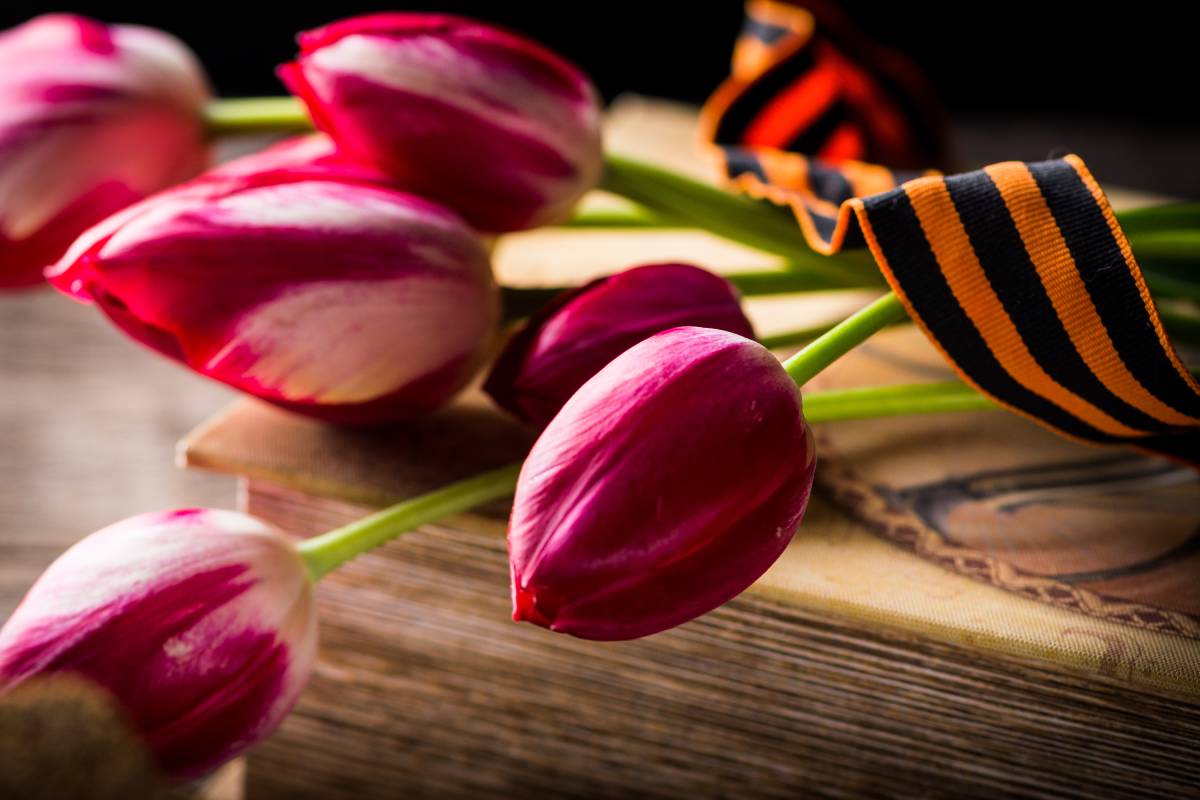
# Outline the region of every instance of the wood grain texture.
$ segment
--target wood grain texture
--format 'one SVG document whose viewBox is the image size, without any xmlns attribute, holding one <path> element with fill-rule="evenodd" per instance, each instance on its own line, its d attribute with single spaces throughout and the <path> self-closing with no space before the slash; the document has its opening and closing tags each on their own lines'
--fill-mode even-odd
<svg viewBox="0 0 1200 800">
<path fill-rule="evenodd" d="M 41 571 L 69 545 L 98 528 L 134 514 L 173 507 L 229 504 L 233 481 L 229 477 L 184 472 L 171 468 L 175 440 L 232 396 L 229 391 L 143 350 L 114 330 L 96 310 L 79 305 L 48 289 L 0 295 L 0 483 L 0 620 L 4 620 Z"/>
<path fill-rule="evenodd" d="M 966 573 L 988 563 L 974 553 L 958 562 L 959 551 L 917 553 L 883 537 L 914 530 L 911 510 L 844 476 L 845 463 L 827 458 L 818 466 L 818 484 L 832 489 L 845 506 L 869 502 L 886 526 L 872 529 L 845 516 L 818 494 L 810 504 L 802 526 L 777 563 L 749 589 L 816 614 L 831 613 L 998 655 L 1039 658 L 1097 676 L 1118 676 L 1132 687 L 1200 700 L 1200 640 L 1120 623 L 1046 601 L 1040 593 L 1017 592 Z M 378 507 L 424 492 L 457 478 L 523 458 L 531 433 L 469 392 L 455 405 L 432 417 L 366 431 L 338 430 L 247 399 L 234 404 L 181 443 L 180 457 L 188 465 L 225 471 L 322 498 Z M 964 436 L 982 442 L 1029 442 L 1006 423 L 1030 424 L 999 414 L 948 414 L 935 419 L 891 421 L 860 441 L 882 443 L 887 454 L 901 459 L 902 468 L 891 473 L 916 479 L 953 461 L 943 448 L 963 449 Z M 907 435 L 917 425 L 940 456 L 935 460 L 910 458 L 922 442 Z M 827 452 L 825 439 L 850 423 L 836 423 L 816 429 L 820 452 Z M 1037 444 L 1060 441 L 1037 431 L 1030 447 L 1018 448 L 1023 458 L 1037 452 Z M 1020 585 L 1040 591 L 1044 582 L 1024 580 Z M 1004 570 L 992 573 L 1012 583 L 1015 576 Z M 508 507 L 497 503 L 498 519 L 503 520 Z M 939 429 L 956 432 L 947 439 L 935 435 Z M 992 458 L 1002 464 L 1003 450 Z"/>
<path fill-rule="evenodd" d="M 446 538 L 424 533 L 353 565 L 336 581 L 354 590 L 339 601 L 323 589 L 325 657 L 298 713 L 252 760 L 250 797 L 508 796 L 525 793 L 559 796 L 931 795 L 1156 796 L 1196 794 L 1194 708 L 1140 695 L 1120 685 L 1013 662 L 998 672 L 992 661 L 907 637 L 850 630 L 826 616 L 787 610 L 763 598 L 745 598 L 705 620 L 649 642 L 601 648 L 509 623 L 499 531 L 489 541 L 451 526 Z M 227 401 L 230 393 L 127 342 L 96 313 L 47 290 L 0 296 L 0 619 L 4 619 L 44 566 L 79 537 L 126 515 L 173 506 L 229 505 L 231 478 L 170 469 L 173 440 Z M 661 241 L 633 233 L 616 244 L 605 234 L 553 233 L 576 242 L 571 267 L 579 279 L 634 263 L 685 257 L 698 242 L 712 255 L 707 264 L 730 269 L 768 267 L 775 259 L 696 233 Z M 636 114 L 608 139 L 613 148 L 703 174 L 692 153 L 690 123 L 663 125 L 659 116 Z M 500 277 L 534 283 L 561 275 L 562 260 L 523 235 L 504 238 L 497 252 Z M 287 521 L 293 513 L 258 493 L 254 508 Z M 310 532 L 347 519 L 323 511 L 304 518 Z M 755 321 L 767 333 L 795 324 L 768 311 Z M 954 653 L 953 668 L 930 667 L 930 654 Z"/>
<path fill-rule="evenodd" d="M 1081 677 L 1043 662 L 985 657 L 977 651 L 870 628 L 749 593 L 695 622 L 644 640 L 622 643 L 587 643 L 510 621 L 502 514 L 466 517 L 427 527 L 347 565 L 319 587 L 322 646 L 317 672 L 300 705 L 278 733 L 250 754 L 248 798 L 515 797 L 832 797 L 915 796 L 1167 797 L 1192 795 L 1200 786 L 1194 746 L 1200 739 L 1200 707 L 1140 693 L 1117 681 Z M 249 510 L 300 535 L 317 533 L 368 510 L 253 481 L 244 494 Z"/>
</svg>

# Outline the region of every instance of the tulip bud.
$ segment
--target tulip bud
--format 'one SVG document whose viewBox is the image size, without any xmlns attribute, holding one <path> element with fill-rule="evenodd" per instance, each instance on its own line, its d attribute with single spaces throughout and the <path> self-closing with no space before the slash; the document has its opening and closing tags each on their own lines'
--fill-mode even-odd
<svg viewBox="0 0 1200 800">
<path fill-rule="evenodd" d="M 163 769 L 178 777 L 198 777 L 234 757 L 271 732 L 289 712 L 307 682 L 316 655 L 317 629 L 311 582 L 303 561 L 288 536 L 246 515 L 229 511 L 187 510 L 136 516 L 94 533 L 64 553 L 47 569 L 0 631 L 0 685 L 5 691 L 34 678 L 59 673 L 77 674 L 107 689 L 124 707 L 131 722 Z"/>
<path fill-rule="evenodd" d="M 464 18 L 429 14 L 383 13 L 346 19 L 299 36 L 301 51 L 296 61 L 279 69 L 286 86 L 306 103 L 316 124 L 351 154 L 386 170 L 414 191 L 446 203 L 482 231 L 507 231 L 531 228 L 565 217 L 582 194 L 596 184 L 602 169 L 599 99 L 586 75 L 550 51 L 515 34 Z"/>
<path fill-rule="evenodd" d="M 211 194 L 258 185 L 266 185 L 314 179 L 370 184 L 386 188 L 399 189 L 392 178 L 378 169 L 346 156 L 327 135 L 318 133 L 287 138 L 259 151 L 225 163 L 211 169 L 180 189 Z"/>
<path fill-rule="evenodd" d="M 491 371 L 484 388 L 498 405 L 523 420 L 544 427 L 580 386 L 621 353 L 654 334 L 679 326 L 713 327 L 753 339 L 753 327 L 742 311 L 736 289 L 724 278 L 692 265 L 670 263 L 640 266 L 593 281 L 583 287 L 563 293 L 552 304 L 531 318 L 509 343 Z"/>
<path fill-rule="evenodd" d="M 786 548 L 807 507 L 815 466 L 815 447 L 803 417 L 800 392 L 772 354 L 757 343 L 728 332 L 686 326 L 658 334 L 625 351 L 587 382 L 565 405 L 536 442 L 520 473 L 509 530 L 514 618 L 584 638 L 606 640 L 629 639 L 655 633 L 697 617 L 731 599 L 762 575 Z"/>
<path fill-rule="evenodd" d="M 378 423 L 410 417 L 442 406 L 473 374 L 483 358 L 500 312 L 498 295 L 483 242 L 453 212 L 423 199 L 369 182 L 369 175 L 335 160 L 321 140 L 301 141 L 229 166 L 131 208 L 84 234 L 48 276 L 55 287 L 95 304 L 130 336 L 196 371 L 288 409 L 337 422 Z M 327 154 L 309 163 L 303 155 Z"/>
<path fill-rule="evenodd" d="M 164 32 L 136 26 L 108 26 L 80 17 L 59 14 L 42 16 L 0 35 L 0 287 L 40 283 L 43 269 L 57 260 L 81 232 L 119 209 L 199 172 L 208 158 L 200 113 L 209 95 L 203 70 L 185 46 Z"/>
</svg>

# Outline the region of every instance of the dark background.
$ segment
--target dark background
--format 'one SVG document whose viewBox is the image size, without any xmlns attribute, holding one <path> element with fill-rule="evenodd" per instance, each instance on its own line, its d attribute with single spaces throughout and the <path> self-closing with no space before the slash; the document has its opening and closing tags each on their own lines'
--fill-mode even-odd
<svg viewBox="0 0 1200 800">
<path fill-rule="evenodd" d="M 1195 31 L 1174 2 L 1140 2 L 1103 10 L 1099 3 L 1014 0 L 994 4 L 884 3 L 847 0 L 839 4 L 879 39 L 904 48 L 924 69 L 960 126 L 959 151 L 966 163 L 1012 158 L 1036 159 L 1059 147 L 1082 153 L 1102 179 L 1194 197 L 1200 195 L 1200 161 L 1192 145 L 1200 126 L 1194 79 L 1197 50 Z M 700 103 L 723 77 L 741 17 L 739 0 L 579 2 L 354 2 L 232 3 L 177 0 L 170 2 L 75 2 L 58 7 L 115 22 L 137 22 L 167 29 L 189 43 L 206 63 L 218 91 L 229 96 L 279 93 L 272 67 L 292 56 L 294 32 L 354 13 L 401 8 L 464 13 L 517 28 L 553 47 L 588 70 L 608 99 L 625 90 Z M 0 26 L 7 27 L 49 9 L 45 4 L 14 0 L 0 6 Z"/>
</svg>

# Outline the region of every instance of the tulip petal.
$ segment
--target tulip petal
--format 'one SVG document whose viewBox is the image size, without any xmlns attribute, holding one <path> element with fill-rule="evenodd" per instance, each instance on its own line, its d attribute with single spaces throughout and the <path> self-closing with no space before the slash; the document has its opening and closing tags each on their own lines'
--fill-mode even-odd
<svg viewBox="0 0 1200 800">
<path fill-rule="evenodd" d="M 599 101 L 596 92 L 582 72 L 549 51 L 517 35 L 465 19 L 443 15 L 380 14 L 348 19 L 300 36 L 301 52 L 296 61 L 279 69 L 287 88 L 306 103 L 318 127 L 331 135 L 348 153 L 387 172 L 408 188 L 448 204 L 480 230 L 501 231 L 531 228 L 565 216 L 578 198 L 598 180 L 602 166 Z"/>
<path fill-rule="evenodd" d="M 46 15 L 0 35 L 0 286 L 27 285 L 41 280 L 42 269 L 57 259 L 76 236 L 118 209 L 199 172 L 208 158 L 199 112 L 208 98 L 207 84 L 198 63 L 182 44 L 162 32 L 134 26 L 108 26 L 71 15 Z"/>
<path fill-rule="evenodd" d="M 91 300 L 122 330 L 142 343 L 200 373 L 287 408 L 342 423 L 377 423 L 410 417 L 440 407 L 462 387 L 482 361 L 499 316 L 499 297 L 483 242 L 453 212 L 427 200 L 395 190 L 384 175 L 343 160 L 326 137 L 307 137 L 217 169 L 190 183 L 130 207 L 85 233 L 47 277 L 60 291 Z"/>
<path fill-rule="evenodd" d="M 581 387 L 544 431 L 531 452 L 519 480 L 509 532 L 515 611 L 520 616 L 572 635 L 604 639 L 632 638 L 663 630 L 713 609 L 749 586 L 777 559 L 791 538 L 806 508 L 815 465 L 812 441 L 802 415 L 799 392 L 775 358 L 757 343 L 724 331 L 684 327 L 659 334 L 626 351 Z"/>
<path fill-rule="evenodd" d="M 639 266 L 605 277 L 563 295 L 533 318 L 515 335 L 496 362 L 483 388 L 500 406 L 522 419 L 544 427 L 580 386 L 621 353 L 653 334 L 684 325 L 720 329 L 751 338 L 754 330 L 742 311 L 736 289 L 724 278 L 691 265 L 670 263 Z"/>
<path fill-rule="evenodd" d="M 9 688 L 42 674 L 76 672 L 110 691 L 118 699 L 163 768 L 182 778 L 202 775 L 268 734 L 287 715 L 307 680 L 316 652 L 316 619 L 306 567 L 288 538 L 254 519 L 233 512 L 192 510 L 134 517 L 89 536 L 59 558 L 41 577 L 0 632 L 0 687 Z"/>
</svg>

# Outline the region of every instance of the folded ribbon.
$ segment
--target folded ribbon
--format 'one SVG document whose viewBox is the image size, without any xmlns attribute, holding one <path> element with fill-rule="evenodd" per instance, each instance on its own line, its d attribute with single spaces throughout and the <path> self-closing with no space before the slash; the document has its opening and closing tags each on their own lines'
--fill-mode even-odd
<svg viewBox="0 0 1200 800">
<path fill-rule="evenodd" d="M 1169 342 L 1134 256 L 1099 185 L 1077 156 L 1037 163 L 1008 162 L 949 177 L 913 167 L 941 165 L 946 147 L 928 91 L 903 56 L 865 41 L 836 11 L 820 3 L 793 4 L 752 0 L 735 53 L 733 75 L 712 97 L 702 115 L 702 134 L 714 145 L 731 183 L 745 193 L 791 207 L 809 245 L 823 254 L 865 244 L 910 315 L 965 381 L 1000 405 L 1067 437 L 1094 444 L 1121 444 L 1200 467 L 1200 388 Z"/>
</svg>

